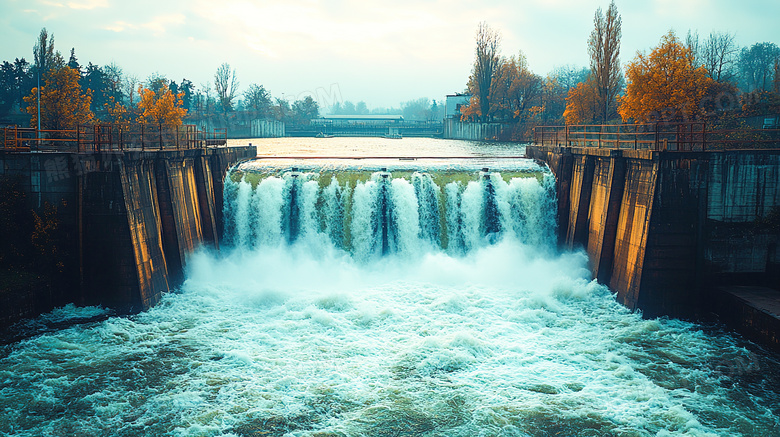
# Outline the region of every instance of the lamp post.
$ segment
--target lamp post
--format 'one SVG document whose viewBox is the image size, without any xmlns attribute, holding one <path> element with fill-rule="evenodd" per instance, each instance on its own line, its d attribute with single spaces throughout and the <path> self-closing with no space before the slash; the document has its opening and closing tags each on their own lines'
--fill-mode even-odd
<svg viewBox="0 0 780 437">
<path fill-rule="evenodd" d="M 38 139 L 37 146 L 40 146 L 40 140 L 41 118 L 41 101 L 40 78 L 40 65 L 37 69 L 37 141 Z"/>
</svg>

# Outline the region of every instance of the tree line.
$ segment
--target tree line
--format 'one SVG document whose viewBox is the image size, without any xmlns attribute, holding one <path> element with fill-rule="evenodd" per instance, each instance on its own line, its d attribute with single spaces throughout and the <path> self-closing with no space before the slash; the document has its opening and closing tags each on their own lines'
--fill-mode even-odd
<svg viewBox="0 0 780 437">
<path fill-rule="evenodd" d="M 0 124 L 19 125 L 29 124 L 34 127 L 38 126 L 39 100 L 41 129 L 70 129 L 79 124 L 96 123 L 125 123 L 130 122 L 175 125 L 188 123 L 211 127 L 248 124 L 250 120 L 259 118 L 274 119 L 290 123 L 306 123 L 319 115 L 319 105 L 310 95 L 294 101 L 283 98 L 275 98 L 260 84 L 252 83 L 241 93 L 236 72 L 227 62 L 219 66 L 211 82 L 197 85 L 185 78 L 177 82 L 155 72 L 142 81 L 135 75 L 127 73 L 116 63 L 100 66 L 90 62 L 86 65 L 80 63 L 73 47 L 67 61 L 54 46 L 54 35 L 43 28 L 34 44 L 32 63 L 23 57 L 4 61 L 0 66 Z"/>
<path fill-rule="evenodd" d="M 756 43 L 748 47 L 738 47 L 734 33 L 714 32 L 702 39 L 692 30 L 682 40 L 671 29 L 648 54 L 639 53 L 623 67 L 620 62 L 620 41 L 622 34 L 622 20 L 613 1 L 605 12 L 599 7 L 594 14 L 593 29 L 586 44 L 591 65 L 584 67 L 568 66 L 556 69 L 545 77 L 532 73 L 522 52 L 506 58 L 500 54 L 501 36 L 484 22 L 479 25 L 476 35 L 475 56 L 466 90 L 471 96 L 468 106 L 461 108 L 461 119 L 465 121 L 500 122 L 514 125 L 513 136 L 517 139 L 528 138 L 533 127 L 544 124 L 600 124 L 628 122 L 681 122 L 704 121 L 721 127 L 739 127 L 747 116 L 780 114 L 780 48 L 773 42 Z"/>
</svg>

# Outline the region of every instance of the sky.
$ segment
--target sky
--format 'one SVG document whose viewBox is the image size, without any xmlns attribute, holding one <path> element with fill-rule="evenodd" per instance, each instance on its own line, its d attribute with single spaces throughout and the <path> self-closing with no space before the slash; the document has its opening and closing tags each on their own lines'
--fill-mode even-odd
<svg viewBox="0 0 780 437">
<path fill-rule="evenodd" d="M 511 0 L 489 1 L 460 0 L 334 1 L 298 0 L 273 1 L 237 0 L 0 0 L 0 61 L 24 57 L 32 62 L 32 48 L 42 27 L 54 35 L 55 47 L 67 59 L 72 47 L 80 63 L 103 65 L 113 62 L 143 80 L 156 72 L 178 82 L 185 77 L 199 87 L 212 82 L 217 69 L 224 61 L 236 70 L 240 93 L 253 83 L 263 85 L 273 96 L 295 100 L 311 94 L 325 107 L 337 101 L 365 101 L 370 108 L 399 106 L 403 102 L 423 97 L 442 101 L 447 94 L 464 91 L 474 58 L 474 39 L 479 22 L 483 21 L 501 34 L 501 53 L 507 57 L 523 51 L 533 72 L 544 75 L 563 65 L 588 66 L 587 43 L 596 9 L 609 7 L 608 0 Z M 690 29 L 705 37 L 714 31 L 735 32 L 737 45 L 748 46 L 760 41 L 780 44 L 780 0 L 615 0 L 622 19 L 621 62 L 629 62 L 640 51 L 649 52 L 671 28 L 682 38 Z"/>
</svg>

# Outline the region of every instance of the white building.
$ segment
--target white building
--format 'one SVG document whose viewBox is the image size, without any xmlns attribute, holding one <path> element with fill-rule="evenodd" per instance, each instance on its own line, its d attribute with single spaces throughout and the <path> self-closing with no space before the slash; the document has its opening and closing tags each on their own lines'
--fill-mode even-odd
<svg viewBox="0 0 780 437">
<path fill-rule="evenodd" d="M 445 107 L 445 119 L 460 119 L 461 112 L 460 111 L 461 106 L 467 106 L 471 98 L 471 94 L 465 93 L 455 93 L 457 94 L 448 95 L 446 96 Z"/>
</svg>

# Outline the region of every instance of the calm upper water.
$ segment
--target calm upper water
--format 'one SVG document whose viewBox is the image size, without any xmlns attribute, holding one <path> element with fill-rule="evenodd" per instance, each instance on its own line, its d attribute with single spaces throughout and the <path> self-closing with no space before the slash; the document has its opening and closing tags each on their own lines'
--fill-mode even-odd
<svg viewBox="0 0 780 437">
<path fill-rule="evenodd" d="M 46 332 L 4 347 L 0 356 L 0 434 L 26 436 L 592 436 L 780 436 L 778 358 L 718 329 L 672 319 L 647 320 L 617 304 L 609 289 L 590 279 L 587 257 L 581 252 L 560 252 L 555 245 L 555 202 L 550 173 L 529 160 L 495 158 L 522 155 L 523 146 L 425 139 L 285 139 L 234 141 L 256 145 L 264 159 L 239 166 L 225 181 L 226 242 L 220 254 L 202 250 L 189 257 L 185 284 L 151 310 L 129 317 L 112 317 Z M 48 326 L 105 314 L 106 309 L 67 306 L 37 319 L 33 325 Z M 269 158 L 307 155 L 311 157 L 386 157 L 356 160 Z M 427 159 L 444 156 L 479 159 Z"/>
</svg>

